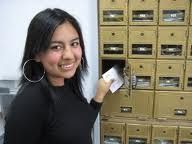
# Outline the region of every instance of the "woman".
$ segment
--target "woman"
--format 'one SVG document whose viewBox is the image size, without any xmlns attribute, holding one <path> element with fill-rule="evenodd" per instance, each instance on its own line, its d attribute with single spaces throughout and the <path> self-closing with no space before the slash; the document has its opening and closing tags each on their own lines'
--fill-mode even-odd
<svg viewBox="0 0 192 144">
<path fill-rule="evenodd" d="M 21 66 L 23 73 L 20 83 L 21 87 L 14 100 L 6 117 L 4 144 L 92 144 L 91 135 L 91 130 L 100 109 L 104 97 L 108 91 L 112 81 L 106 82 L 102 79 L 99 80 L 96 95 L 89 104 L 83 95 L 81 79 L 82 81 L 84 75 L 87 71 L 87 61 L 85 55 L 85 51 L 83 39 L 79 24 L 78 23 L 75 18 L 66 12 L 59 9 L 47 9 L 37 14 L 32 20 L 29 27 L 26 41 L 24 54 Z"/>
</svg>

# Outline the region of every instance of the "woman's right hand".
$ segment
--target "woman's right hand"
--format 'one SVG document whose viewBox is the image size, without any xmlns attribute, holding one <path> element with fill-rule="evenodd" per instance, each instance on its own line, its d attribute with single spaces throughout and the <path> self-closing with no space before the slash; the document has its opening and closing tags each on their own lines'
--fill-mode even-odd
<svg viewBox="0 0 192 144">
<path fill-rule="evenodd" d="M 103 102 L 103 100 L 105 96 L 109 90 L 111 85 L 113 82 L 113 80 L 106 81 L 102 78 L 101 77 L 98 81 L 96 95 L 94 98 L 95 101 L 98 102 Z"/>
</svg>

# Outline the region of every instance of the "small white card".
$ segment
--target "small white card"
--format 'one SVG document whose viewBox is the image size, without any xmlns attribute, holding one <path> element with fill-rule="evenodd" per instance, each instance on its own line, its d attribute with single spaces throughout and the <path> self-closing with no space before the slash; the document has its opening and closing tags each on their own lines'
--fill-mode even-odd
<svg viewBox="0 0 192 144">
<path fill-rule="evenodd" d="M 102 75 L 102 76 L 105 81 L 109 81 L 109 80 L 113 79 L 114 81 L 111 86 L 110 89 L 112 93 L 113 93 L 119 89 L 122 85 L 123 83 L 123 79 L 118 72 L 117 68 L 115 67 L 113 67 L 110 69 Z"/>
</svg>

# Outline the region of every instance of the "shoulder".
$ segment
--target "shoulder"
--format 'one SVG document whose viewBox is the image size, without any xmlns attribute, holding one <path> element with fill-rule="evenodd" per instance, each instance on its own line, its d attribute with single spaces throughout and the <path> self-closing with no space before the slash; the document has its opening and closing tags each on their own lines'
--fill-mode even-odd
<svg viewBox="0 0 192 144">
<path fill-rule="evenodd" d="M 47 111 L 49 103 L 47 99 L 43 89 L 42 90 L 41 84 L 37 83 L 35 84 L 29 84 L 21 88 L 20 89 L 18 93 L 15 97 L 10 107 L 10 111 L 17 113 L 45 113 L 43 112 Z"/>
<path fill-rule="evenodd" d="M 44 101 L 46 98 L 45 94 L 45 90 L 43 88 L 40 83 L 29 83 L 31 84 L 27 84 L 21 87 L 15 98 L 16 100 L 18 99 L 25 100 L 25 102 L 31 102 L 29 103 L 36 101 L 36 102 L 40 101 Z"/>
</svg>

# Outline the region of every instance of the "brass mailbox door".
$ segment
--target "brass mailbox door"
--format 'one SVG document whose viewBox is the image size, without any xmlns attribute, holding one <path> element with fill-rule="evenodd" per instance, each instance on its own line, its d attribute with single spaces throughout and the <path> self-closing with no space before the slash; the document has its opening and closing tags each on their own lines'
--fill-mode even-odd
<svg viewBox="0 0 192 144">
<path fill-rule="evenodd" d="M 127 117 L 142 118 L 152 118 L 153 101 L 154 93 L 153 91 L 141 90 L 132 90 L 131 95 L 127 95 L 126 90 L 120 90 L 122 91 L 122 95 L 121 95 L 119 108 L 120 112 L 118 115 L 119 116 Z"/>
<path fill-rule="evenodd" d="M 126 144 L 149 144 L 150 142 L 151 129 L 151 125 L 143 124 L 131 124 L 127 123 L 126 128 Z"/>
<path fill-rule="evenodd" d="M 100 52 L 101 56 L 110 56 L 116 57 L 123 56 L 125 57 L 127 53 L 127 27 L 123 26 L 119 26 L 113 27 L 107 26 L 109 27 L 100 27 Z"/>
<path fill-rule="evenodd" d="M 171 119 L 188 120 L 192 120 L 192 111 L 191 107 L 192 99 L 192 94 L 191 92 L 187 92 L 169 91 L 156 91 L 155 96 L 155 102 L 154 107 L 155 105 L 154 116 L 156 118 L 162 118 Z"/>
<path fill-rule="evenodd" d="M 127 23 L 128 17 L 127 19 L 128 13 L 127 14 L 128 1 L 126 0 L 99 0 L 99 9 L 100 25 L 127 25 Z"/>
<path fill-rule="evenodd" d="M 158 43 L 158 53 L 157 57 L 159 58 L 174 59 L 184 59 L 185 57 L 186 48 L 187 32 L 187 27 L 161 27 L 163 26 L 159 27 L 158 36 L 159 34 Z"/>
<path fill-rule="evenodd" d="M 131 26 L 129 28 L 129 58 L 155 58 L 156 54 L 156 47 L 157 27 L 153 26 L 148 27 L 148 26 L 141 27 Z"/>
<path fill-rule="evenodd" d="M 109 122 L 101 121 L 101 144 L 124 144 L 125 140 L 125 124 L 123 123 L 113 122 Z"/>
<path fill-rule="evenodd" d="M 186 25 L 188 24 L 189 16 L 189 11 L 190 1 L 188 0 L 160 0 L 159 9 L 159 24 L 162 25 Z"/>
<path fill-rule="evenodd" d="M 113 94 L 109 92 L 105 97 L 104 102 L 101 108 L 101 115 L 108 116 L 116 116 L 120 114 L 121 112 L 120 103 L 120 99 L 125 95 L 126 95 L 125 91 L 122 91 L 120 90 L 114 93 Z"/>
<path fill-rule="evenodd" d="M 129 94 L 128 94 L 126 89 L 122 89 L 112 94 L 107 95 L 105 98 L 103 105 L 101 109 L 101 115 L 108 116 L 132 117 L 136 118 L 152 118 L 153 101 L 154 93 L 153 91 L 138 90 L 133 90 L 130 96 Z"/>
<path fill-rule="evenodd" d="M 129 24 L 132 25 L 156 25 L 157 23 L 157 18 L 158 4 L 158 0 L 129 0 Z"/>
<path fill-rule="evenodd" d="M 192 144 L 192 127 L 180 126 L 179 129 L 179 133 L 178 140 L 179 144 Z"/>
<path fill-rule="evenodd" d="M 133 85 L 133 89 L 154 89 L 154 85 L 155 69 L 155 60 L 141 59 L 143 60 L 135 59 L 128 59 L 128 62 L 131 66 L 132 76 L 134 76 L 136 80 L 136 82 L 134 86 Z"/>
<path fill-rule="evenodd" d="M 183 60 L 157 60 L 156 77 L 156 89 L 159 90 L 181 90 L 183 89 L 183 85 L 184 65 L 185 67 L 184 62 Z"/>
<path fill-rule="evenodd" d="M 191 92 L 192 88 L 192 61 L 186 61 L 186 65 L 185 78 L 184 86 L 184 90 L 190 90 Z"/>
<path fill-rule="evenodd" d="M 187 58 L 188 59 L 192 59 L 192 26 L 189 27 L 189 31 L 188 44 L 188 48 L 187 53 L 188 51 Z M 192 15 L 192 14 L 191 13 L 191 15 Z"/>
<path fill-rule="evenodd" d="M 166 143 L 167 144 L 176 144 L 177 134 L 177 128 L 178 130 L 177 126 L 171 126 L 165 125 L 167 126 L 161 125 L 152 125 L 152 144 L 162 144 Z"/>
</svg>

